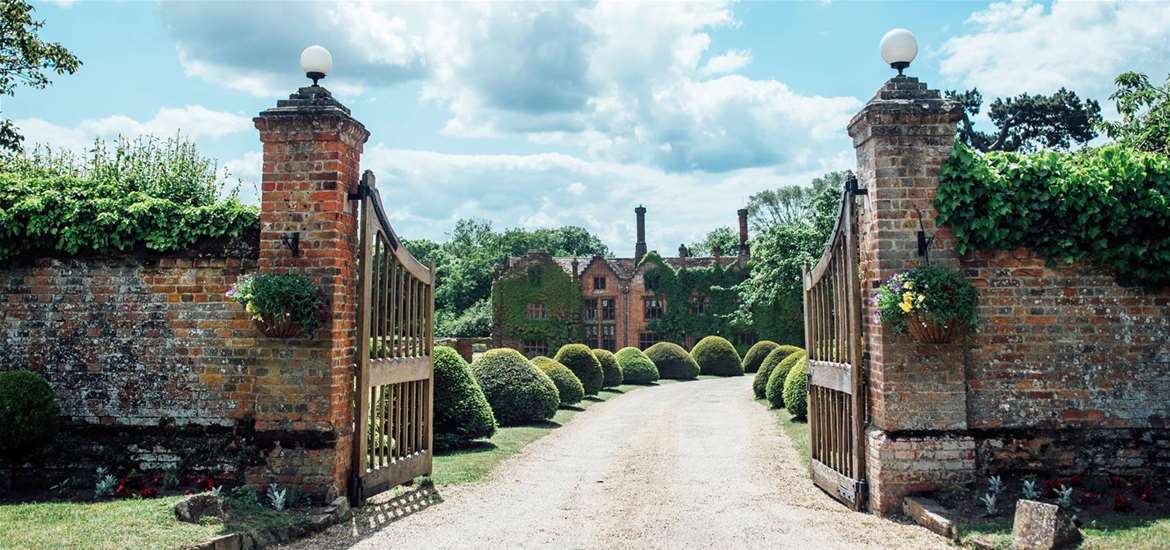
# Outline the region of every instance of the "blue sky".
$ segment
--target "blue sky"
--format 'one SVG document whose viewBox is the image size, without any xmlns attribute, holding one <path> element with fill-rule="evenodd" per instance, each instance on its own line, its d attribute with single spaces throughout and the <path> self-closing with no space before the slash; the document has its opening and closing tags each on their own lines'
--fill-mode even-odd
<svg viewBox="0 0 1170 550">
<path fill-rule="evenodd" d="M 362 164 L 375 171 L 390 214 L 403 236 L 441 238 L 461 216 L 488 219 L 498 227 L 580 224 L 599 234 L 618 255 L 633 253 L 633 206 L 647 205 L 649 246 L 669 252 L 718 226 L 735 224 L 735 212 L 754 191 L 786 184 L 802 184 L 825 171 L 850 168 L 854 155 L 844 125 L 892 72 L 880 60 L 877 43 L 889 28 L 906 27 L 917 34 L 921 52 L 908 72 L 937 88 L 979 87 L 987 96 L 1052 92 L 1063 85 L 1106 104 L 1115 74 L 1136 69 L 1161 80 L 1170 68 L 1170 3 L 1060 2 L 833 2 L 649 3 L 488 3 L 43 2 L 36 5 L 45 38 L 64 43 L 83 60 L 83 69 L 43 90 L 23 89 L 3 103 L 3 116 L 16 120 L 30 141 L 81 149 L 96 136 L 183 133 L 243 181 L 243 196 L 251 197 L 260 170 L 259 143 L 250 118 L 305 82 L 297 64 L 300 50 L 316 42 L 332 50 L 335 68 L 324 82 L 372 132 Z"/>
</svg>

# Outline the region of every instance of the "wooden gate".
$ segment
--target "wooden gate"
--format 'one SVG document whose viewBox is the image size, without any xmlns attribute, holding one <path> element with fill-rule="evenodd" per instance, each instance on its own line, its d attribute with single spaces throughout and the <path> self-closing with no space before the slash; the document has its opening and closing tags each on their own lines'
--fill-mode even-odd
<svg viewBox="0 0 1170 550">
<path fill-rule="evenodd" d="M 350 498 L 357 505 L 367 496 L 431 473 L 433 441 L 433 367 L 434 265 L 425 266 L 412 256 L 395 233 L 385 214 L 372 172 L 365 171 L 359 188 L 360 206 L 357 350 L 355 381 L 355 421 Z"/>
<path fill-rule="evenodd" d="M 864 400 L 864 379 L 862 370 L 861 297 L 858 273 L 859 255 L 854 196 L 865 194 L 865 190 L 857 188 L 856 178 L 849 173 L 842 194 L 837 222 L 822 257 L 811 271 L 805 268 L 803 278 L 805 335 L 808 352 L 808 420 L 810 432 L 810 472 L 815 484 L 856 511 L 864 508 L 865 495 Z"/>
</svg>

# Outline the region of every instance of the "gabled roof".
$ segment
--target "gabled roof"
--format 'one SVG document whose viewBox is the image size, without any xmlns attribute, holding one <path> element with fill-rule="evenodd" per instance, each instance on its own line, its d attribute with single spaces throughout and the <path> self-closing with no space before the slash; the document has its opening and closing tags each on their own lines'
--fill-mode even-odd
<svg viewBox="0 0 1170 550">
<path fill-rule="evenodd" d="M 541 256 L 547 257 L 565 272 L 571 275 L 573 271 L 573 261 L 577 262 L 577 273 L 583 272 L 595 261 L 604 261 L 612 272 L 620 279 L 628 280 L 634 277 L 638 265 L 634 258 L 603 258 L 595 256 L 576 256 L 552 257 L 540 252 L 532 251 L 524 256 L 512 256 L 507 259 L 507 269 L 526 261 Z M 713 257 L 662 257 L 663 262 L 675 269 L 707 267 L 717 264 L 725 268 L 738 262 L 736 256 L 722 256 L 717 259 Z"/>
</svg>

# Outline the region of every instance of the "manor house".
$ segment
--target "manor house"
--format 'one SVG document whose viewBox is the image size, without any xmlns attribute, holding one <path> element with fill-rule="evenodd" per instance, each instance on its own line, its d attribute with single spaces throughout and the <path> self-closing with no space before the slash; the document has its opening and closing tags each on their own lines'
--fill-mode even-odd
<svg viewBox="0 0 1170 550">
<path fill-rule="evenodd" d="M 582 342 L 592 347 L 615 351 L 623 347 L 634 346 L 644 349 L 661 340 L 674 341 L 689 349 L 703 334 L 660 334 L 655 331 L 656 323 L 675 308 L 685 308 L 687 316 L 713 316 L 720 312 L 712 311 L 709 289 L 694 292 L 681 299 L 654 287 L 654 278 L 647 279 L 646 275 L 656 269 L 669 268 L 678 271 L 718 267 L 739 281 L 746 275 L 750 252 L 748 243 L 747 210 L 738 210 L 739 232 L 738 250 L 727 256 L 717 247 L 709 257 L 693 257 L 682 244 L 676 257 L 661 257 L 655 250 L 648 253 L 645 237 L 645 207 L 635 207 L 637 237 L 634 258 L 576 257 L 555 257 L 541 251 L 530 251 L 521 257 L 509 257 L 506 265 L 497 274 L 493 287 L 493 346 L 515 348 L 529 357 L 554 354 L 563 343 Z M 750 345 L 755 336 L 745 333 L 730 335 L 738 345 Z"/>
</svg>

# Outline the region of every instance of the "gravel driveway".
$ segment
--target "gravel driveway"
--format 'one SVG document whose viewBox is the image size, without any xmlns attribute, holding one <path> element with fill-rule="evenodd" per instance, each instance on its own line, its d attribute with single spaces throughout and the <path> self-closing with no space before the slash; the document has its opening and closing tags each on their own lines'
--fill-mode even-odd
<svg viewBox="0 0 1170 550">
<path fill-rule="evenodd" d="M 416 491 L 362 508 L 352 524 L 338 526 L 287 548 L 556 548 L 560 549 L 641 548 L 796 548 L 822 550 L 829 548 L 947 548 L 947 542 L 923 529 L 848 511 L 813 486 L 787 438 L 778 430 L 774 416 L 751 398 L 750 376 L 671 384 L 642 389 L 596 405 L 508 460 L 483 482 L 425 492 Z"/>
</svg>

